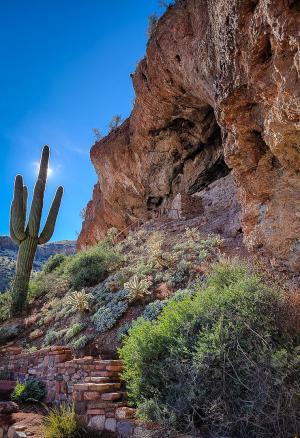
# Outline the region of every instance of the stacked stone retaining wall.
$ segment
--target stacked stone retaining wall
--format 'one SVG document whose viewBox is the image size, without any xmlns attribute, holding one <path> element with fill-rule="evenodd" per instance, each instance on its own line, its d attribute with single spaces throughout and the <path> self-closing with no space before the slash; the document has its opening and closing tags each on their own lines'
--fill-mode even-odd
<svg viewBox="0 0 300 438">
<path fill-rule="evenodd" d="M 47 390 L 46 403 L 73 402 L 77 413 L 92 430 L 106 430 L 117 432 L 119 436 L 130 436 L 134 429 L 134 423 L 130 420 L 134 415 L 134 410 L 126 406 L 126 394 L 118 376 L 122 369 L 122 363 L 118 360 L 102 360 L 90 356 L 79 358 L 74 358 L 70 349 L 66 347 L 56 346 L 33 352 L 25 352 L 20 348 L 12 347 L 0 352 L 0 371 L 9 371 L 15 380 L 37 379 L 45 383 Z M 122 434 L 126 430 L 128 434 Z"/>
</svg>

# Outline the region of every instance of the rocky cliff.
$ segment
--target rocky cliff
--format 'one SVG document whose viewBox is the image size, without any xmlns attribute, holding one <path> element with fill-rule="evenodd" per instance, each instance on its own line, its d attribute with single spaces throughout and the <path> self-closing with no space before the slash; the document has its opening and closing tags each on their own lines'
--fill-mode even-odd
<svg viewBox="0 0 300 438">
<path fill-rule="evenodd" d="M 15 273 L 15 265 L 18 249 L 17 245 L 7 236 L 0 236 L 0 293 L 6 290 Z M 36 271 L 40 270 L 43 263 L 51 256 L 58 253 L 71 254 L 75 253 L 76 249 L 76 245 L 75 241 L 61 241 L 57 242 L 52 242 L 38 246 L 36 256 L 34 261 L 33 270 Z"/>
<path fill-rule="evenodd" d="M 237 199 L 240 206 L 242 229 L 245 243 L 251 248 L 263 248 L 278 262 L 287 265 L 293 272 L 300 269 L 300 84 L 300 53 L 299 48 L 300 0 L 183 0 L 170 7 L 159 21 L 148 43 L 146 56 L 140 63 L 133 77 L 136 98 L 132 114 L 121 127 L 94 145 L 91 151 L 91 158 L 100 182 L 95 186 L 92 201 L 88 204 L 85 221 L 78 242 L 80 247 L 91 245 L 101 238 L 109 227 L 115 226 L 121 229 L 137 218 L 145 218 L 151 209 L 169 209 L 175 196 L 179 193 L 201 196 L 201 192 L 213 183 L 215 188 L 230 172 L 234 182 L 232 192 L 225 195 Z"/>
</svg>

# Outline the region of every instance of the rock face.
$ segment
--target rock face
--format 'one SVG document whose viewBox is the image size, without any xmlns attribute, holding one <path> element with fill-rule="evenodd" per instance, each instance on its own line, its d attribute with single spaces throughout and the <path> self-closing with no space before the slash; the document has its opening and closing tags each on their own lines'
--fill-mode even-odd
<svg viewBox="0 0 300 438">
<path fill-rule="evenodd" d="M 7 236 L 0 236 L 0 293 L 6 290 L 15 273 L 15 264 L 18 250 L 18 246 Z M 58 253 L 71 254 L 75 253 L 76 249 L 76 241 L 61 241 L 59 242 L 52 242 L 38 246 L 36 256 L 34 261 L 33 270 L 36 271 L 40 270 L 43 263 L 51 256 Z"/>
<path fill-rule="evenodd" d="M 80 248 L 99 241 L 110 226 L 123 228 L 137 218 L 144 218 L 151 209 L 169 208 L 177 193 L 195 194 L 231 172 L 237 188 L 237 197 L 241 210 L 242 229 L 245 242 L 250 248 L 261 248 L 294 271 L 300 270 L 300 78 L 300 54 L 299 50 L 300 8 L 299 0 L 187 0 L 176 2 L 159 21 L 149 41 L 146 56 L 140 63 L 133 77 L 136 98 L 131 117 L 118 129 L 92 147 L 91 158 L 100 180 L 94 189 L 93 199 L 88 205 L 86 217 L 78 242 Z"/>
</svg>

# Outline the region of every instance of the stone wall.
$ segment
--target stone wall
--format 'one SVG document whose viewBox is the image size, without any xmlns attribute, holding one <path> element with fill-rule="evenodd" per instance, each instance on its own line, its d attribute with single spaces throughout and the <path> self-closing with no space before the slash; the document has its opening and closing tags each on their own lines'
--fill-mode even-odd
<svg viewBox="0 0 300 438">
<path fill-rule="evenodd" d="M 201 200 L 201 198 L 197 198 L 187 194 L 180 193 L 175 196 L 172 202 L 168 213 L 168 217 L 175 219 L 190 219 L 199 216 L 203 213 L 203 206 Z"/>
<path fill-rule="evenodd" d="M 134 427 L 133 422 L 128 420 L 134 416 L 134 410 L 126 406 L 126 394 L 123 389 L 120 381 L 119 374 L 122 369 L 122 363 L 118 360 L 102 360 L 90 356 L 81 358 L 73 358 L 71 349 L 65 347 L 57 346 L 47 348 L 34 352 L 23 352 L 21 348 L 10 347 L 0 353 L 0 370 L 10 371 L 14 379 L 23 380 L 33 378 L 44 382 L 47 389 L 46 403 L 73 402 L 77 413 L 90 429 L 99 430 L 107 430 L 115 432 L 125 430 L 133 434 Z M 119 436 L 124 436 L 123 432 L 119 432 Z"/>
</svg>

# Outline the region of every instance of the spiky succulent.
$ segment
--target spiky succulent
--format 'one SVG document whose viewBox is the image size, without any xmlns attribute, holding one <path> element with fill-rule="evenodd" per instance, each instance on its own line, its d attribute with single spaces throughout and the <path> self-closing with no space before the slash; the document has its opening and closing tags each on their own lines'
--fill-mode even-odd
<svg viewBox="0 0 300 438">
<path fill-rule="evenodd" d="M 83 288 L 81 291 L 75 291 L 70 293 L 66 301 L 66 303 L 72 306 L 75 310 L 83 313 L 84 312 L 89 310 L 89 303 L 91 298 L 91 294 L 88 293 L 87 294 Z"/>
<path fill-rule="evenodd" d="M 192 242 L 196 242 L 200 240 L 201 237 L 199 231 L 196 227 L 186 227 L 185 230 L 185 234 L 188 240 L 188 241 Z"/>
<path fill-rule="evenodd" d="M 146 295 L 152 293 L 148 290 L 152 283 L 149 279 L 145 278 L 139 279 L 137 275 L 134 275 L 128 282 L 124 283 L 124 289 L 126 289 L 129 291 L 128 296 L 129 301 L 135 301 L 142 298 Z"/>
</svg>

